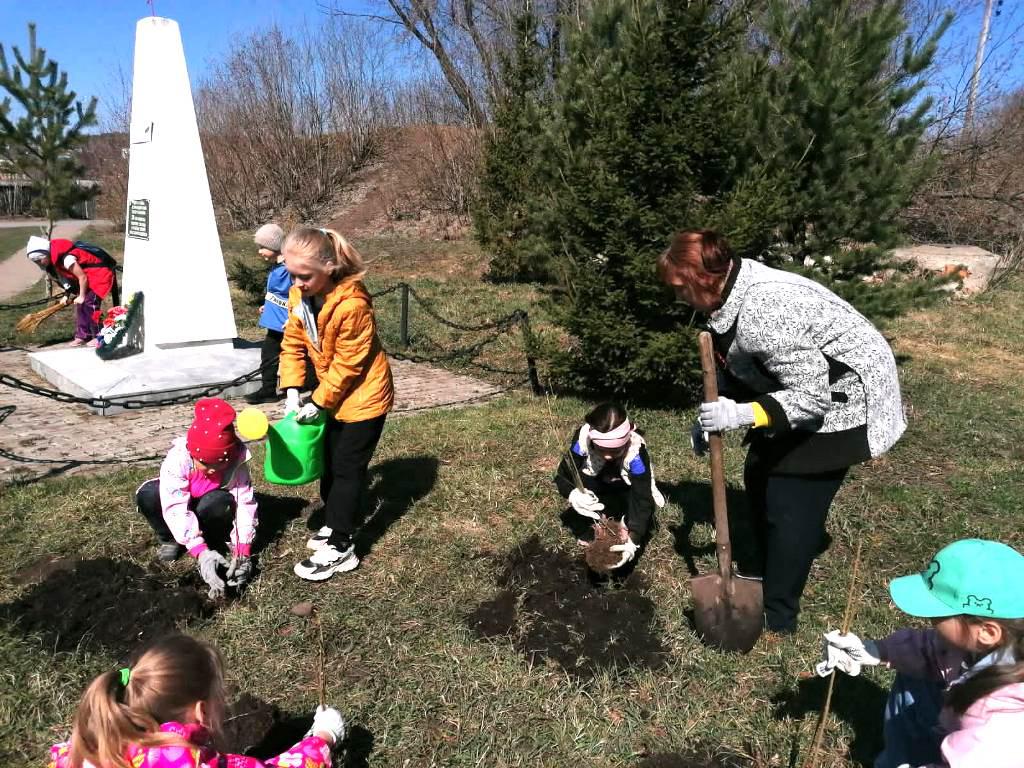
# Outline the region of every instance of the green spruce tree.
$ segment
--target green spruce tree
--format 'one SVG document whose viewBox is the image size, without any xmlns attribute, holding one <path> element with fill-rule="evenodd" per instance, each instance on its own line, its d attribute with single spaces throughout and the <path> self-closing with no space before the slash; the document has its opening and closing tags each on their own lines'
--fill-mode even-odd
<svg viewBox="0 0 1024 768">
<path fill-rule="evenodd" d="M 754 103 L 754 150 L 786 194 L 785 215 L 779 226 L 780 252 L 800 263 L 807 259 L 815 260 L 827 278 L 855 280 L 879 267 L 881 254 L 896 241 L 898 213 L 906 206 L 926 170 L 916 149 L 928 123 L 931 100 L 922 96 L 924 73 L 951 18 L 947 17 L 919 47 L 902 38 L 906 27 L 904 2 L 888 0 L 808 0 L 795 4 L 786 0 L 774 0 L 767 15 L 765 45 L 747 85 Z"/>
<path fill-rule="evenodd" d="M 554 371 L 563 384 L 620 393 L 680 393 L 695 382 L 699 367 L 690 310 L 675 302 L 655 276 L 654 262 L 676 230 L 692 227 L 718 227 L 735 235 L 736 245 L 747 252 L 762 247 L 772 226 L 771 180 L 756 166 L 743 163 L 742 142 L 747 132 L 731 63 L 743 48 L 742 4 L 664 0 L 599 0 L 582 28 L 570 41 L 557 86 L 554 112 L 539 152 L 538 180 L 533 189 L 530 218 L 554 264 L 558 284 L 555 316 L 572 340 L 568 350 L 554 350 Z"/>
<path fill-rule="evenodd" d="M 539 147 L 539 131 L 550 111 L 550 83 L 546 76 L 547 57 L 538 39 L 537 19 L 528 8 L 515 19 L 515 48 L 501 60 L 501 93 L 495 105 L 492 125 L 485 141 L 477 194 L 472 202 L 471 208 L 477 240 L 491 255 L 488 277 L 495 280 L 543 280 L 550 277 L 548 259 L 531 231 L 528 213 L 530 197 L 535 191 L 536 164 Z"/>
<path fill-rule="evenodd" d="M 84 129 L 96 124 L 96 98 L 92 98 L 84 108 L 74 91 L 69 89 L 67 73 L 60 70 L 56 61 L 47 58 L 45 50 L 36 46 L 36 27 L 29 23 L 29 53 L 25 57 L 17 46 L 12 47 L 15 63 L 9 65 L 4 47 L 0 44 L 0 87 L 8 94 L 0 104 L 0 155 L 13 173 L 25 175 L 30 179 L 36 196 L 34 206 L 48 221 L 51 235 L 55 220 L 69 212 L 73 205 L 94 195 L 97 190 L 82 187 L 77 184 L 84 171 L 77 152 L 85 142 Z"/>
</svg>

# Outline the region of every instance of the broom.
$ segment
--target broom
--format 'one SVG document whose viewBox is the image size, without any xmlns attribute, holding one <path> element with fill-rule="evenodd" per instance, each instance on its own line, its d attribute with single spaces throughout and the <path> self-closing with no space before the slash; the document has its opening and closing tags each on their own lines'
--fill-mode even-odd
<svg viewBox="0 0 1024 768">
<path fill-rule="evenodd" d="M 41 310 L 28 314 L 19 320 L 15 327 L 16 332 L 21 333 L 33 333 L 43 321 L 70 305 L 70 303 L 57 302 Z"/>
</svg>

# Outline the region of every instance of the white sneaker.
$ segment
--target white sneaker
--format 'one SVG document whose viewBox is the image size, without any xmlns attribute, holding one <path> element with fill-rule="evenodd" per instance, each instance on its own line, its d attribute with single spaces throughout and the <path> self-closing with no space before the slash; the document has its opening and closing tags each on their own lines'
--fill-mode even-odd
<svg viewBox="0 0 1024 768">
<path fill-rule="evenodd" d="M 307 540 L 306 544 L 307 548 L 315 551 L 324 547 L 327 543 L 332 533 L 332 527 L 324 526 L 319 529 L 319 531 Z"/>
<path fill-rule="evenodd" d="M 334 573 L 351 571 L 358 567 L 360 561 L 355 553 L 353 544 L 344 550 L 340 551 L 332 545 L 325 544 L 306 560 L 296 564 L 293 569 L 294 573 L 302 579 L 313 581 L 322 581 L 331 577 Z"/>
</svg>

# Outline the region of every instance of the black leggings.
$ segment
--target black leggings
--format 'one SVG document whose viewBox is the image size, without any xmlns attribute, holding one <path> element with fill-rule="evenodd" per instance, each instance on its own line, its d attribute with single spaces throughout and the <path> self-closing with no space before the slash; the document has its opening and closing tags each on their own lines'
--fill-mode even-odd
<svg viewBox="0 0 1024 768">
<path fill-rule="evenodd" d="M 372 419 L 356 422 L 341 422 L 332 418 L 328 420 L 324 441 L 324 470 L 320 483 L 320 495 L 325 507 L 325 524 L 333 530 L 328 542 L 339 549 L 347 549 L 351 542 L 360 510 L 368 472 L 368 466 L 383 430 L 386 413 Z"/>
<path fill-rule="evenodd" d="M 190 499 L 188 506 L 196 515 L 204 539 L 209 547 L 226 551 L 235 516 L 235 499 L 229 492 L 222 489 L 215 489 L 196 499 Z M 143 484 L 136 493 L 136 502 L 138 510 L 146 519 L 156 534 L 160 543 L 173 543 L 175 539 L 164 519 L 159 489 L 159 479 L 154 479 Z"/>
<path fill-rule="evenodd" d="M 812 475 L 776 474 L 748 458 L 744 474 L 747 502 L 746 511 L 730 510 L 737 566 L 747 573 L 764 573 L 765 627 L 782 633 L 795 631 L 801 596 L 815 557 L 823 551 L 826 540 L 825 523 L 831 504 L 847 473 L 848 468 Z"/>
</svg>

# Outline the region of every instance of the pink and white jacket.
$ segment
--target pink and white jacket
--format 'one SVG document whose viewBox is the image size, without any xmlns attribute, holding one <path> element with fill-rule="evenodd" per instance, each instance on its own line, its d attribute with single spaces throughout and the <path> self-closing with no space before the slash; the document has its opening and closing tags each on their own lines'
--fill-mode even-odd
<svg viewBox="0 0 1024 768">
<path fill-rule="evenodd" d="M 195 465 L 186 447 L 186 437 L 181 437 L 172 442 L 172 448 L 162 463 L 159 478 L 160 496 L 164 520 L 177 542 L 186 548 L 194 558 L 208 548 L 202 536 L 199 524 L 195 514 L 188 506 L 191 498 L 190 481 Z M 224 471 L 219 487 L 229 492 L 235 500 L 235 521 L 231 532 L 230 541 L 233 553 L 244 556 L 250 556 L 257 525 L 257 508 L 251 479 L 246 464 L 252 456 L 244 445 L 239 448 L 237 459 Z"/>
<path fill-rule="evenodd" d="M 945 707 L 940 714 L 938 725 L 946 735 L 941 745 L 944 764 L 950 768 L 1024 768 L 1024 682 L 1005 686 L 974 702 L 962 716 Z M 948 688 L 991 664 L 1012 662 L 1012 656 L 996 652 L 968 667 L 968 654 L 944 642 L 934 630 L 903 629 L 876 643 L 880 659 L 899 672 L 914 677 L 942 681 Z"/>
<path fill-rule="evenodd" d="M 180 735 L 185 746 L 140 747 L 132 744 L 126 749 L 125 756 L 134 768 L 329 768 L 331 764 L 331 751 L 329 745 L 322 739 L 316 736 L 309 736 L 279 756 L 263 761 L 249 756 L 220 754 L 209 745 L 210 735 L 202 725 L 170 722 L 161 725 L 161 732 Z M 49 768 L 71 768 L 69 742 L 51 746 Z M 85 762 L 82 768 L 104 768 Z"/>
</svg>

